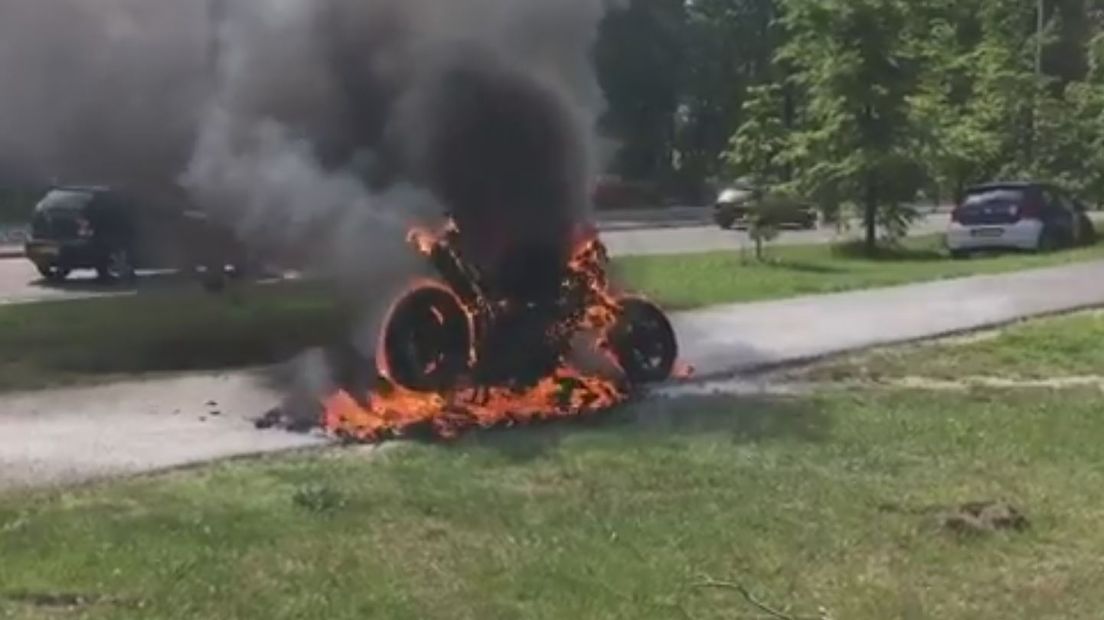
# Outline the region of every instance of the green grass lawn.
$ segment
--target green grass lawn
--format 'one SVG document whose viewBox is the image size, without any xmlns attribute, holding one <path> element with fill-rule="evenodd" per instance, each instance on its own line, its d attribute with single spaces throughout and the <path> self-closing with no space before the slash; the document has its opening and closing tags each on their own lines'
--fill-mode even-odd
<svg viewBox="0 0 1104 620">
<path fill-rule="evenodd" d="M 453 445 L 409 444 L 374 453 L 354 449 L 229 464 L 76 490 L 0 494 L 0 617 L 26 620 L 51 618 L 390 619 L 602 618 L 699 620 L 764 617 L 735 591 L 697 587 L 709 579 L 740 583 L 765 604 L 796 617 L 868 620 L 895 618 L 1066 620 L 1098 618 L 1104 606 L 1104 537 L 1099 526 L 1104 498 L 1104 397 L 1096 390 L 946 393 L 872 390 L 773 400 L 695 399 L 659 403 L 582 422 L 470 435 Z M 941 529 L 929 507 L 992 499 L 1008 500 L 1028 515 L 1029 530 L 966 536 Z"/>
<path fill-rule="evenodd" d="M 938 236 L 908 239 L 899 250 L 885 250 L 875 259 L 865 257 L 852 245 L 842 247 L 827 245 L 781 246 L 770 249 L 768 262 L 758 263 L 735 252 L 720 252 L 674 256 L 637 256 L 618 259 L 617 263 L 624 280 L 630 287 L 647 293 L 671 308 L 682 309 L 729 302 L 752 301 L 862 289 L 983 274 L 1006 272 L 1104 258 L 1104 244 L 1042 255 L 1008 254 L 975 257 L 969 260 L 951 260 L 942 248 Z"/>
<path fill-rule="evenodd" d="M 221 369 L 271 363 L 289 358 L 307 346 L 337 342 L 348 322 L 324 287 L 296 284 L 290 285 L 248 287 L 223 296 L 208 295 L 192 289 L 145 294 L 137 296 L 46 303 L 0 306 L 0 390 L 29 389 L 102 380 L 142 373 Z"/>
<path fill-rule="evenodd" d="M 1104 370 L 1104 313 L 1096 311 L 1055 318 L 1025 322 L 1006 329 L 967 338 L 866 352 L 827 362 L 800 373 L 816 379 L 889 379 L 905 377 L 921 377 L 953 381 L 976 377 L 1008 379 L 1043 379 L 1056 377 L 1101 376 Z"/>
</svg>

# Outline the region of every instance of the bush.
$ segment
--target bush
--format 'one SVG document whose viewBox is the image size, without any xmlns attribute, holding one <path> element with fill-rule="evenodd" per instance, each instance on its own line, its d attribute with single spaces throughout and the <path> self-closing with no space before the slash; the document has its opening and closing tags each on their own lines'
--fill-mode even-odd
<svg viewBox="0 0 1104 620">
<path fill-rule="evenodd" d="M 41 192 L 36 190 L 8 188 L 0 188 L 0 224 L 23 224 L 29 221 L 36 201 L 41 197 Z"/>
</svg>

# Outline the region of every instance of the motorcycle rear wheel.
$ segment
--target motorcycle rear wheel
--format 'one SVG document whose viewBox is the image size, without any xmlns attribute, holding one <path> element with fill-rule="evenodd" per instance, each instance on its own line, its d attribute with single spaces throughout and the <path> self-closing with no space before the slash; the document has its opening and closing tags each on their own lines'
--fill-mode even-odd
<svg viewBox="0 0 1104 620">
<path fill-rule="evenodd" d="M 468 369 L 472 340 L 472 330 L 467 314 L 456 296 L 443 286 L 426 285 L 408 292 L 395 304 L 384 327 L 380 351 L 382 359 L 378 362 L 384 375 L 403 388 L 418 392 L 439 392 L 454 388 L 461 377 Z"/>
</svg>

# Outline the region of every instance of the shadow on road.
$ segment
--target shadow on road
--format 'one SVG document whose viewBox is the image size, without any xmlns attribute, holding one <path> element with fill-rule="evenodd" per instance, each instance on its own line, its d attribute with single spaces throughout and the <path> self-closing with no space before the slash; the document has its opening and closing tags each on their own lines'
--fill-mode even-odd
<svg viewBox="0 0 1104 620">
<path fill-rule="evenodd" d="M 86 276 L 78 274 L 60 282 L 43 279 L 38 279 L 29 284 L 34 287 L 56 291 L 80 293 L 130 293 L 148 289 L 156 289 L 177 287 L 183 284 L 193 284 L 197 282 L 195 276 L 184 273 L 171 271 L 151 271 L 149 272 L 140 272 L 135 280 L 128 282 L 102 280 L 93 275 Z"/>
</svg>

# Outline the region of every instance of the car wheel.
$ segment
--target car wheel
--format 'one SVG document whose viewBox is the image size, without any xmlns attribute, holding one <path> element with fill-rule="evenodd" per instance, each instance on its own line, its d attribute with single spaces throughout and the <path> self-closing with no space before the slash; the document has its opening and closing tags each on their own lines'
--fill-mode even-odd
<svg viewBox="0 0 1104 620">
<path fill-rule="evenodd" d="M 716 224 L 723 230 L 731 230 L 735 224 L 735 216 L 717 214 L 714 219 Z"/>
<path fill-rule="evenodd" d="M 70 275 L 71 270 L 67 268 L 55 265 L 36 264 L 36 268 L 43 278 L 50 282 L 58 283 L 64 281 Z"/>
<path fill-rule="evenodd" d="M 113 281 L 129 282 L 134 280 L 136 276 L 134 265 L 129 251 L 123 248 L 118 248 L 111 251 L 101 266 L 96 269 L 101 280 L 115 282 Z"/>
</svg>

